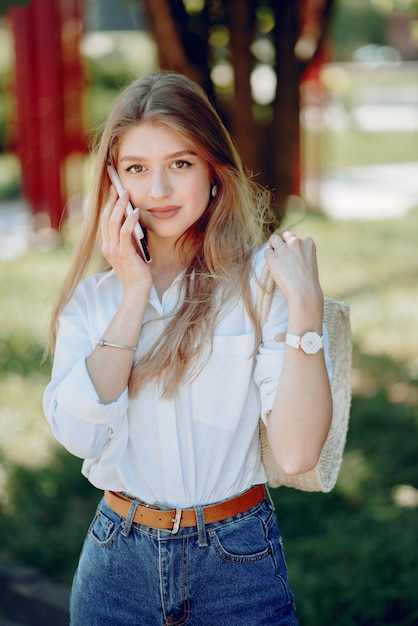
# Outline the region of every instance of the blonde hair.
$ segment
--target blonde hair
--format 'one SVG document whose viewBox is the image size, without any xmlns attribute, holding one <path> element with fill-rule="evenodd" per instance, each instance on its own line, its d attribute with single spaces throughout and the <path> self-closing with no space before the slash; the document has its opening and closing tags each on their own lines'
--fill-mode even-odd
<svg viewBox="0 0 418 626">
<path fill-rule="evenodd" d="M 245 171 L 231 137 L 202 89 L 195 83 L 184 76 L 173 72 L 160 72 L 140 79 L 127 86 L 120 94 L 106 123 L 96 150 L 96 166 L 93 174 L 84 223 L 73 261 L 53 313 L 51 327 L 51 348 L 54 347 L 59 315 L 78 284 L 86 274 L 94 255 L 98 253 L 100 240 L 99 219 L 110 185 L 105 167 L 109 156 L 116 162 L 120 138 L 131 128 L 142 122 L 164 124 L 179 133 L 199 154 L 208 164 L 211 180 L 217 187 L 218 191 L 199 220 L 184 233 L 178 242 L 178 249 L 186 269 L 181 284 L 183 298 L 165 331 L 148 352 L 134 364 L 129 383 L 130 394 L 136 395 L 140 388 L 152 380 L 160 382 L 165 394 L 172 395 L 179 383 L 191 373 L 210 343 L 219 314 L 227 301 L 241 296 L 255 327 L 258 342 L 261 334 L 254 313 L 250 288 L 251 262 L 253 252 L 265 242 L 270 225 L 275 223 L 270 208 L 269 193 L 255 183 Z M 101 256 L 101 270 L 109 266 Z"/>
</svg>

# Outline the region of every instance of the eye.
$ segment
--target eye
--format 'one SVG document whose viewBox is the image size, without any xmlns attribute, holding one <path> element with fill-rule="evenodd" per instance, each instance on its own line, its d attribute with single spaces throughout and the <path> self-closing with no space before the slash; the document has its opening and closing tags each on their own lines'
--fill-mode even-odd
<svg viewBox="0 0 418 626">
<path fill-rule="evenodd" d="M 178 160 L 174 162 L 171 167 L 174 169 L 176 169 L 181 170 L 186 169 L 192 165 L 189 161 L 183 160 Z"/>
<path fill-rule="evenodd" d="M 127 168 L 126 171 L 131 173 L 134 174 L 138 174 L 144 171 L 146 171 L 145 170 L 144 166 L 137 164 L 136 164 Z"/>
</svg>

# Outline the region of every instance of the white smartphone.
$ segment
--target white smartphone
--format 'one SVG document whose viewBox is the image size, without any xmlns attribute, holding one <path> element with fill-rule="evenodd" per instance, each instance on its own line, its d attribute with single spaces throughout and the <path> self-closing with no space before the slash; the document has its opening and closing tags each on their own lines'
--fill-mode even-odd
<svg viewBox="0 0 418 626">
<path fill-rule="evenodd" d="M 139 222 L 137 222 L 135 226 L 134 232 L 134 236 L 140 250 L 144 259 L 147 263 L 151 262 L 151 258 L 146 244 L 145 237 L 144 233 Z M 110 161 L 108 161 L 107 166 L 108 173 L 111 180 L 120 198 L 124 193 L 125 191 L 122 185 L 119 177 L 116 170 Z M 132 205 L 129 200 L 126 210 L 126 214 L 127 216 L 131 215 L 134 210 Z"/>
</svg>

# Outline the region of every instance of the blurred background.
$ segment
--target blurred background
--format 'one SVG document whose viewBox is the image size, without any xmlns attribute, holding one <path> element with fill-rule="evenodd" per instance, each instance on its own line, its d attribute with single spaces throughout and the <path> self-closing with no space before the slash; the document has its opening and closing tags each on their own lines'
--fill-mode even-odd
<svg viewBox="0 0 418 626">
<path fill-rule="evenodd" d="M 414 0 L 42 0 L 0 1 L 0 452 L 0 625 L 67 624 L 68 590 L 87 527 L 101 495 L 80 476 L 81 462 L 56 445 L 42 414 L 42 394 L 50 375 L 51 360 L 42 361 L 50 312 L 66 272 L 82 215 L 92 163 L 88 150 L 121 88 L 133 79 L 159 68 L 173 68 L 194 78 L 206 89 L 235 139 L 247 168 L 274 193 L 274 209 L 284 224 L 301 220 L 295 232 L 315 238 L 325 295 L 345 300 L 351 307 L 353 343 L 352 410 L 345 454 L 338 484 L 330 494 L 308 494 L 284 488 L 273 490 L 300 622 L 303 626 L 411 625 L 418 624 L 418 570 L 416 562 L 418 515 L 418 253 L 418 1 Z"/>
</svg>

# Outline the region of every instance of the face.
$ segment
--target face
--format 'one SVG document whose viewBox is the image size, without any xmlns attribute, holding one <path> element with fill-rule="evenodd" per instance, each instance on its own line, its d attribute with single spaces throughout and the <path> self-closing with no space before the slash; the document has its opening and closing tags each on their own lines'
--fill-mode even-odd
<svg viewBox="0 0 418 626">
<path fill-rule="evenodd" d="M 208 165 L 185 141 L 181 136 L 167 126 L 142 123 L 127 131 L 120 141 L 117 168 L 123 187 L 128 191 L 132 205 L 140 208 L 140 222 L 147 229 L 148 243 L 153 247 L 162 244 L 174 244 L 187 229 L 201 217 L 208 205 L 210 197 L 210 179 Z"/>
</svg>

